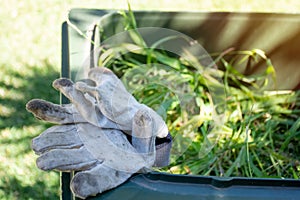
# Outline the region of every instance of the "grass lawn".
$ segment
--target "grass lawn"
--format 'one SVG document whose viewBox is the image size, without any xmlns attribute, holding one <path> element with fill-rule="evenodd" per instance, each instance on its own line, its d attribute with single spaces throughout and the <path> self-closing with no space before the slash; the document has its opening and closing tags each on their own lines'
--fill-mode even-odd
<svg viewBox="0 0 300 200">
<path fill-rule="evenodd" d="M 0 199 L 59 199 L 59 173 L 53 172 L 43 172 L 34 165 L 36 157 L 30 148 L 31 139 L 39 134 L 50 125 L 37 121 L 25 109 L 26 102 L 33 98 L 43 98 L 58 103 L 60 94 L 51 87 L 52 81 L 59 77 L 60 63 L 60 52 L 61 38 L 60 34 L 61 24 L 65 19 L 68 10 L 73 7 L 80 7 L 116 9 L 127 9 L 127 4 L 125 0 L 102 1 L 90 0 L 86 1 L 72 0 L 63 1 L 55 0 L 26 0 L 22 1 L 14 0 L 2 0 L 0 10 L 0 24 L 1 28 L 0 41 L 1 52 L 0 57 Z M 270 0 L 262 1 L 258 0 L 240 1 L 229 0 L 225 1 L 206 1 L 192 0 L 182 1 L 178 0 L 144 1 L 132 0 L 130 2 L 133 9 L 152 10 L 177 10 L 200 11 L 240 11 L 273 12 L 300 12 L 300 0 L 280 0 L 276 1 Z"/>
</svg>

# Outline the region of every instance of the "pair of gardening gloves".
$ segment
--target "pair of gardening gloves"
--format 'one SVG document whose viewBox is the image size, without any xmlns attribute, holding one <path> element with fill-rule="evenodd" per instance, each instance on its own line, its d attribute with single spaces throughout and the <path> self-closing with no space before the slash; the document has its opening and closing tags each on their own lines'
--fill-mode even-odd
<svg viewBox="0 0 300 200">
<path fill-rule="evenodd" d="M 70 100 L 71 104 L 59 105 L 39 99 L 34 99 L 28 102 L 26 106 L 27 110 L 33 113 L 36 118 L 49 122 L 57 124 L 46 130 L 32 141 L 32 148 L 39 156 L 36 163 L 39 168 L 43 170 L 76 171 L 70 185 L 71 189 L 76 196 L 82 198 L 102 192 L 118 186 L 124 182 L 135 173 L 140 172 L 146 172 L 154 166 L 164 166 L 168 164 L 171 145 L 171 139 L 166 125 L 162 118 L 154 111 L 145 105 L 138 102 L 126 89 L 120 79 L 110 70 L 104 67 L 90 69 L 88 76 L 88 81 L 74 83 L 70 80 L 64 78 L 58 79 L 53 82 L 53 87 L 61 92 Z"/>
</svg>

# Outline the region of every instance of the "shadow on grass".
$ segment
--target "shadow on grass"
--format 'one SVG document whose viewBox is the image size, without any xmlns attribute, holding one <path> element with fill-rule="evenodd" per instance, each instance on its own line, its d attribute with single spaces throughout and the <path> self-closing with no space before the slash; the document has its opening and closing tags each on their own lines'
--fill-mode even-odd
<svg viewBox="0 0 300 200">
<path fill-rule="evenodd" d="M 50 188 L 48 184 L 45 184 L 45 182 L 40 180 L 29 186 L 25 186 L 22 181 L 21 181 L 15 177 L 6 177 L 5 181 L 3 182 L 5 183 L 0 186 L 0 192 L 1 194 L 1 190 L 5 192 L 5 199 L 45 199 L 54 200 L 60 198 L 56 195 L 58 194 L 53 194 L 53 191 L 57 189 L 55 187 L 53 184 Z"/>
<path fill-rule="evenodd" d="M 31 139 L 39 134 L 43 130 L 52 125 L 35 119 L 31 113 L 27 112 L 25 106 L 28 101 L 34 98 L 41 98 L 55 103 L 59 103 L 59 92 L 52 88 L 52 82 L 59 77 L 59 73 L 49 62 L 43 62 L 42 67 L 26 66 L 20 71 L 13 69 L 12 66 L 0 66 L 1 70 L 0 85 L 0 170 L 11 168 L 6 172 L 0 173 L 0 199 L 60 199 L 58 194 L 59 186 L 58 176 L 54 176 L 38 170 L 34 163 L 34 158 L 29 155 L 33 155 L 31 148 Z M 17 169 L 21 169 L 34 174 L 28 174 L 18 173 Z M 27 178 L 32 176 L 31 184 L 26 183 Z M 20 163 L 24 163 L 24 167 L 20 167 Z M 10 112 L 3 112 L 3 108 Z"/>
<path fill-rule="evenodd" d="M 59 77 L 59 73 L 49 63 L 45 62 L 44 68 L 30 67 L 24 67 L 30 69 L 29 74 L 25 77 L 21 75 L 23 74 L 15 71 L 10 71 L 8 72 L 11 79 L 21 80 L 25 83 L 21 86 L 17 87 L 13 87 L 13 85 L 8 85 L 3 78 L 0 82 L 0 88 L 17 94 L 21 94 L 24 98 L 13 98 L 4 96 L 1 100 L 1 104 L 8 108 L 13 108 L 14 111 L 9 114 L 5 116 L 1 116 L 0 123 L 0 130 L 9 127 L 21 128 L 21 127 L 40 123 L 31 114 L 26 111 L 25 106 L 27 102 L 31 99 L 36 98 L 40 98 L 48 100 L 58 104 L 59 100 L 59 94 L 51 85 L 54 80 Z M 1 66 L 2 69 L 8 68 L 5 66 Z"/>
</svg>

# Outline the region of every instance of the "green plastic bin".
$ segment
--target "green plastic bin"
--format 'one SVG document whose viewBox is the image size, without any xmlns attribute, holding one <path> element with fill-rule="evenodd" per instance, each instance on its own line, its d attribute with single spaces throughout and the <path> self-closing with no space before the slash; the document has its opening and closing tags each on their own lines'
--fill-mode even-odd
<svg viewBox="0 0 300 200">
<path fill-rule="evenodd" d="M 300 14 L 253 13 L 232 13 L 178 12 L 136 11 L 135 15 L 138 27 L 162 27 L 178 31 L 187 35 L 196 40 L 209 52 L 219 52 L 231 47 L 242 50 L 255 48 L 262 49 L 271 59 L 277 72 L 278 89 L 300 89 L 300 18 Z M 121 186 L 88 199 L 140 199 L 144 200 L 153 199 L 157 200 L 168 199 L 193 199 L 198 200 L 202 199 L 259 200 L 277 199 L 284 200 L 300 199 L 300 180 L 256 178 L 240 178 L 236 177 L 230 178 L 178 175 L 152 172 L 148 174 L 137 174 Z M 84 33 L 88 32 L 91 38 L 84 37 L 64 22 L 62 28 L 62 76 L 74 79 L 80 78 L 80 71 L 83 65 L 91 67 L 96 63 L 93 53 L 95 49 L 88 39 L 96 40 L 99 44 L 99 36 L 94 34 L 97 30 L 95 24 L 102 20 L 103 29 L 106 35 L 113 35 L 124 30 L 120 18 L 116 11 L 91 9 L 71 9 L 68 21 Z M 73 174 L 67 173 L 61 173 L 61 180 L 62 200 L 74 199 L 68 185 Z M 258 69 L 254 67 L 249 73 L 255 73 Z M 67 103 L 66 99 L 62 96 L 62 103 Z"/>
</svg>

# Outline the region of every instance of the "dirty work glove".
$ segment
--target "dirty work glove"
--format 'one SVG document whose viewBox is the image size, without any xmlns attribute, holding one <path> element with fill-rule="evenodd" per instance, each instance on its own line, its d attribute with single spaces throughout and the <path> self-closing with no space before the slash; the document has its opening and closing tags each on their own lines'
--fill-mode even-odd
<svg viewBox="0 0 300 200">
<path fill-rule="evenodd" d="M 150 151 L 146 153 L 139 153 L 129 142 L 126 136 L 122 131 L 115 129 L 106 129 L 98 127 L 86 122 L 75 122 L 53 126 L 45 131 L 39 136 L 33 139 L 32 144 L 32 148 L 39 157 L 37 160 L 37 166 L 43 170 L 78 171 L 73 178 L 71 182 L 71 188 L 75 195 L 82 198 L 102 192 L 115 187 L 127 180 L 132 174 L 144 169 L 150 168 L 153 165 L 155 157 L 155 148 L 154 144 L 150 144 Z M 57 107 L 50 107 L 56 105 L 40 100 L 32 100 L 27 105 L 27 109 L 41 119 L 47 119 L 51 118 L 53 123 L 55 114 L 69 116 L 69 113 L 65 113 Z M 152 122 L 147 112 L 142 110 L 137 112 L 134 118 L 139 124 L 133 123 L 133 129 L 146 133 L 151 133 Z M 60 122 L 58 117 L 56 123 Z M 64 119 L 68 122 L 71 120 Z"/>
<path fill-rule="evenodd" d="M 100 112 L 105 103 L 100 104 L 95 98 L 99 98 L 99 93 L 95 93 L 96 89 L 102 87 L 100 83 L 94 88 L 85 84 L 78 84 L 85 90 L 78 90 L 70 80 L 64 79 L 59 79 L 52 84 L 67 96 L 73 104 L 62 106 L 57 105 L 41 100 L 32 100 L 27 105 L 27 109 L 34 114 L 37 118 L 62 125 L 55 126 L 47 130 L 34 140 L 32 146 L 35 152 L 41 156 L 37 159 L 37 164 L 41 169 L 48 170 L 55 169 L 63 171 L 79 171 L 72 180 L 71 187 L 75 195 L 83 198 L 115 187 L 127 180 L 134 173 L 145 168 L 149 168 L 153 165 L 155 157 L 155 135 L 159 132 L 160 128 L 165 126 L 157 114 L 149 108 L 138 103 L 133 106 L 129 104 L 130 110 L 123 106 L 123 116 L 131 116 L 130 120 L 127 119 L 117 118 L 116 122 L 112 120 L 113 113 L 109 111 L 110 119 Z M 124 129 L 132 136 L 132 146 L 128 141 L 122 130 Z M 113 95 L 109 97 L 100 95 L 104 99 L 109 100 Z M 123 124 L 125 120 L 132 125 Z M 126 90 L 124 90 L 124 97 L 126 97 Z M 168 154 L 170 148 L 166 148 Z M 125 112 L 131 112 L 135 112 L 134 114 Z M 109 96 L 110 93 L 105 93 Z"/>
<path fill-rule="evenodd" d="M 131 142 L 134 147 L 141 153 L 149 152 L 150 144 L 154 144 L 155 136 L 158 138 L 166 138 L 168 135 L 168 130 L 166 125 L 162 118 L 154 111 L 145 105 L 139 103 L 127 90 L 119 78 L 110 70 L 104 67 L 98 67 L 90 70 L 88 74 L 89 79 L 96 85 L 94 87 L 83 82 L 74 83 L 67 79 L 59 79 L 53 82 L 53 87 L 60 91 L 69 99 L 76 109 L 85 120 L 98 127 L 106 128 L 105 124 L 109 128 L 115 128 L 123 131 L 132 136 Z M 151 117 L 152 123 L 152 133 L 146 134 L 137 130 L 133 130 L 133 119 L 138 110 L 146 110 Z M 156 164 L 156 166 L 166 165 L 166 163 Z M 76 118 L 79 115 L 75 115 L 75 121 L 82 120 Z M 114 124 L 117 127 L 113 127 Z"/>
<path fill-rule="evenodd" d="M 171 138 L 168 134 L 168 130 L 166 124 L 158 114 L 146 106 L 137 102 L 133 96 L 129 93 L 128 93 L 123 84 L 112 71 L 104 67 L 91 69 L 89 73 L 90 82 L 94 82 L 95 87 L 82 82 L 74 83 L 68 79 L 59 79 L 53 82 L 53 86 L 65 95 L 73 104 L 62 106 L 50 104 L 43 104 L 43 109 L 48 109 L 51 107 L 53 115 L 50 112 L 47 116 L 43 115 L 37 117 L 50 122 L 58 123 L 84 122 L 88 122 L 102 128 L 112 128 L 121 130 L 132 136 L 131 141 L 132 144 L 140 153 L 149 151 L 150 144 L 153 144 L 156 136 L 158 144 L 162 141 L 162 144 L 158 145 L 157 149 L 159 153 L 154 166 L 164 166 L 168 164 L 169 153 L 171 146 Z M 147 110 L 152 119 L 152 133 L 145 134 L 137 130 L 133 131 L 132 125 L 133 123 L 133 117 L 138 110 Z"/>
</svg>

